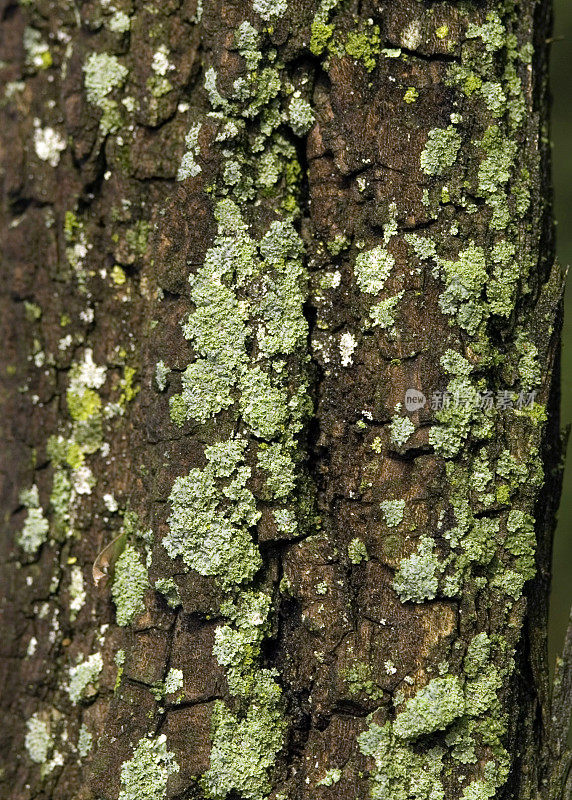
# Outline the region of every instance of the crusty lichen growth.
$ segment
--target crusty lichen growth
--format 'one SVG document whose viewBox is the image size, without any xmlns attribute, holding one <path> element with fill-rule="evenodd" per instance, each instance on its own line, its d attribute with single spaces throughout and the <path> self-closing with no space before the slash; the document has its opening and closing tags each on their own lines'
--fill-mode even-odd
<svg viewBox="0 0 572 800">
<path fill-rule="evenodd" d="M 302 471 L 298 436 L 311 412 L 305 358 L 308 327 L 303 311 L 308 281 L 302 240 L 296 229 L 301 176 L 294 140 L 306 134 L 315 120 L 307 87 L 282 80 L 282 67 L 263 45 L 266 36 L 246 20 L 237 26 L 233 46 L 247 69 L 224 94 L 213 66 L 205 72 L 205 89 L 213 111 L 212 118 L 190 131 L 178 178 L 185 180 L 200 175 L 199 139 L 210 137 L 220 144 L 221 166 L 218 180 L 210 189 L 218 231 L 202 265 L 190 277 L 191 312 L 182 320 L 183 333 L 193 347 L 195 358 L 182 373 L 181 389 L 170 398 L 170 415 L 175 424 L 211 425 L 222 413 L 236 419 L 233 433 L 206 436 L 205 464 L 176 479 L 170 495 L 169 531 L 161 543 L 168 554 L 203 575 L 213 577 L 231 598 L 220 610 L 226 621 L 216 629 L 214 655 L 225 670 L 233 705 L 216 700 L 209 768 L 199 781 L 206 796 L 222 799 L 233 793 L 252 800 L 263 800 L 271 790 L 270 771 L 284 740 L 285 728 L 281 690 L 274 671 L 261 667 L 261 643 L 269 631 L 270 595 L 251 588 L 264 566 L 254 535 L 261 516 L 260 500 L 270 512 L 279 536 L 291 538 L 313 524 L 308 482 Z M 275 19 L 286 11 L 286 5 L 259 1 L 253 9 L 271 29 Z M 155 586 L 175 602 L 176 588 L 165 580 Z M 262 202 L 270 211 L 263 226 L 259 221 Z"/>
<path fill-rule="evenodd" d="M 22 491 L 20 494 L 20 501 L 27 511 L 23 526 L 16 539 L 18 544 L 27 555 L 34 555 L 47 540 L 49 529 L 49 523 L 45 516 L 42 508 L 39 502 L 39 494 L 37 486 L 33 485 L 29 490 Z"/>
<path fill-rule="evenodd" d="M 142 613 L 145 607 L 143 601 L 145 593 L 149 586 L 146 567 L 143 562 L 140 555 L 132 545 L 128 544 L 118 558 L 116 562 L 111 594 L 116 607 L 116 621 L 118 625 L 125 626 L 131 623 L 135 617 Z"/>
<path fill-rule="evenodd" d="M 165 800 L 169 776 L 179 771 L 179 767 L 172 752 L 168 752 L 165 733 L 154 739 L 148 738 L 141 739 L 135 749 L 132 757 L 121 766 L 121 789 L 117 800 Z"/>
<path fill-rule="evenodd" d="M 67 692 L 72 703 L 76 704 L 85 697 L 86 691 L 90 685 L 95 692 L 99 676 L 103 668 L 103 660 L 100 652 L 95 652 L 69 669 L 69 679 L 67 687 Z"/>
</svg>

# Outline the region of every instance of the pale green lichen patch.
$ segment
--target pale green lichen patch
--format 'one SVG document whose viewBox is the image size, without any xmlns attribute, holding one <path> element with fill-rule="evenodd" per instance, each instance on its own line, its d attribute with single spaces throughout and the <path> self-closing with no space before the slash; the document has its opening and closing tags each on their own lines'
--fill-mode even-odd
<svg viewBox="0 0 572 800">
<path fill-rule="evenodd" d="M 245 486 L 251 472 L 249 467 L 239 465 L 245 442 L 232 440 L 207 449 L 206 453 L 209 464 L 202 470 L 193 468 L 188 476 L 176 479 L 170 498 L 172 509 L 169 519 L 170 532 L 163 540 L 163 545 L 172 559 L 180 555 L 186 564 L 202 574 L 217 576 L 224 586 L 229 587 L 252 579 L 261 564 L 260 556 L 249 532 L 260 516 L 253 495 Z"/>
<path fill-rule="evenodd" d="M 144 611 L 144 595 L 149 586 L 146 568 L 138 552 L 132 545 L 128 544 L 118 558 L 115 565 L 115 570 L 111 593 L 116 609 L 116 621 L 118 625 L 125 626 L 131 623 L 133 619 Z"/>
<path fill-rule="evenodd" d="M 84 758 L 88 755 L 92 748 L 93 742 L 93 737 L 85 724 L 82 724 L 79 731 L 77 747 L 80 758 Z"/>
<path fill-rule="evenodd" d="M 33 556 L 48 539 L 49 525 L 48 521 L 44 516 L 43 510 L 39 502 L 39 495 L 37 486 L 33 485 L 29 490 L 22 491 L 20 495 L 20 502 L 27 510 L 26 517 L 21 531 L 17 534 L 16 541 L 26 554 Z"/>
<path fill-rule="evenodd" d="M 462 683 L 457 676 L 449 675 L 441 678 L 435 678 L 405 702 L 405 708 L 397 714 L 393 726 L 393 730 L 396 736 L 402 739 L 414 739 L 433 732 L 446 729 L 454 721 L 465 714 L 465 700 Z"/>
<path fill-rule="evenodd" d="M 198 137 L 201 129 L 201 124 L 197 123 L 190 129 L 185 138 L 186 151 L 183 156 L 180 166 L 177 173 L 177 181 L 183 181 L 190 177 L 194 177 L 201 172 L 201 168 L 196 159 L 200 152 L 198 141 Z"/>
<path fill-rule="evenodd" d="M 48 720 L 43 718 L 39 713 L 36 713 L 26 721 L 27 732 L 25 738 L 25 746 L 31 760 L 39 764 L 44 764 L 46 763 L 54 745 Z"/>
<path fill-rule="evenodd" d="M 317 786 L 332 786 L 336 784 L 340 781 L 342 774 L 340 768 L 333 768 L 328 770 L 322 779 L 317 782 Z"/>
<path fill-rule="evenodd" d="M 356 565 L 368 560 L 368 552 L 365 544 L 360 538 L 355 538 L 348 544 L 348 557 L 351 562 Z"/>
<path fill-rule="evenodd" d="M 461 143 L 461 137 L 454 127 L 451 125 L 446 128 L 436 128 L 429 131 L 427 141 L 424 149 L 421 154 L 420 161 L 422 170 L 428 175 L 442 175 L 456 162 Z"/>
<path fill-rule="evenodd" d="M 162 392 L 166 389 L 168 377 L 170 371 L 162 359 L 156 364 L 155 371 L 155 381 L 158 389 Z"/>
<path fill-rule="evenodd" d="M 401 404 L 397 404 L 395 408 L 395 414 L 390 425 L 390 436 L 391 442 L 399 447 L 404 446 L 410 437 L 415 432 L 415 427 L 409 418 L 400 414 L 401 408 Z"/>
<path fill-rule="evenodd" d="M 354 269 L 356 279 L 361 291 L 372 294 L 378 294 L 383 288 L 395 263 L 393 256 L 381 246 L 377 246 L 370 250 L 360 253 L 356 259 Z"/>
<path fill-rule="evenodd" d="M 118 104 L 109 96 L 115 90 L 123 87 L 128 75 L 128 69 L 122 64 L 116 56 L 106 53 L 92 53 L 83 66 L 85 87 L 88 101 L 102 110 L 103 112 L 100 122 L 100 130 L 103 135 L 116 131 L 119 127 L 121 122 L 121 117 Z"/>
<path fill-rule="evenodd" d="M 392 327 L 395 322 L 395 311 L 404 294 L 403 291 L 396 295 L 380 302 L 370 308 L 370 317 L 374 326 L 384 329 Z"/>
<path fill-rule="evenodd" d="M 389 798 L 403 800 L 444 800 L 445 796 L 441 776 L 445 751 L 439 747 L 434 747 L 424 752 L 418 752 L 402 742 L 393 734 L 391 723 L 386 723 L 383 727 L 374 722 L 370 722 L 369 728 L 358 736 L 360 751 L 374 760 L 375 767 L 371 773 L 371 798 Z"/>
<path fill-rule="evenodd" d="M 380 505 L 387 525 L 390 527 L 394 527 L 398 525 L 402 522 L 405 508 L 405 500 L 401 499 L 393 500 L 382 501 Z"/>
<path fill-rule="evenodd" d="M 422 537 L 415 553 L 401 561 L 393 583 L 393 587 L 403 602 L 410 601 L 419 603 L 435 598 L 438 586 L 438 577 L 442 571 L 443 567 L 434 551 L 434 541 L 428 537 Z"/>
<path fill-rule="evenodd" d="M 134 751 L 132 758 L 123 764 L 121 770 L 121 789 L 117 800 L 165 800 L 167 789 L 167 784 L 169 777 L 180 769 L 173 754 L 167 750 L 165 733 L 154 739 L 146 738 L 141 739 Z"/>
<path fill-rule="evenodd" d="M 66 689 L 70 699 L 73 704 L 77 704 L 84 696 L 89 686 L 96 687 L 99 676 L 103 668 L 103 661 L 100 653 L 96 652 L 69 669 L 69 681 Z"/>
<path fill-rule="evenodd" d="M 299 92 L 295 92 L 290 103 L 288 110 L 288 117 L 290 126 L 295 134 L 299 136 L 306 134 L 313 124 L 314 120 L 314 113 L 309 103 L 301 97 Z"/>
</svg>

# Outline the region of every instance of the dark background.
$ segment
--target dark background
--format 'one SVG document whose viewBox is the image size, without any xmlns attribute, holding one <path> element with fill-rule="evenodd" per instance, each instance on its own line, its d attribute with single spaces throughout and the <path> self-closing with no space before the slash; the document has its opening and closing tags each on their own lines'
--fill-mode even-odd
<svg viewBox="0 0 572 800">
<path fill-rule="evenodd" d="M 572 3 L 568 0 L 554 0 L 555 25 L 554 30 L 555 41 L 552 46 L 552 78 L 553 108 L 552 119 L 553 169 L 555 196 L 555 214 L 557 222 L 557 256 L 562 266 L 572 265 Z M 572 436 L 564 476 L 563 491 L 554 548 L 553 583 L 549 637 L 550 656 L 552 665 L 561 646 L 567 623 L 572 597 Z M 572 423 L 572 272 L 569 277 L 565 299 L 565 309 L 562 360 L 562 427 Z"/>
</svg>

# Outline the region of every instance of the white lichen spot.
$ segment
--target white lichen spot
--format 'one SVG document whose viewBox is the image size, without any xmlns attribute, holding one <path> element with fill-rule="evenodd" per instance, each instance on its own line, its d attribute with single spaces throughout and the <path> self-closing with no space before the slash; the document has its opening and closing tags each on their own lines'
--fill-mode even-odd
<svg viewBox="0 0 572 800">
<path fill-rule="evenodd" d="M 171 694 L 183 688 L 183 673 L 181 669 L 171 668 L 164 681 L 164 694 Z"/>
<path fill-rule="evenodd" d="M 402 46 L 409 50 L 414 50 L 418 47 L 422 40 L 421 28 L 419 20 L 413 19 L 403 31 L 401 35 L 401 42 Z"/>
<path fill-rule="evenodd" d="M 50 127 L 42 128 L 38 119 L 34 119 L 34 145 L 36 154 L 40 160 L 48 162 L 54 169 L 58 164 L 60 160 L 60 154 L 66 149 L 66 142 L 63 136 Z"/>
<path fill-rule="evenodd" d="M 72 368 L 70 382 L 70 389 L 74 390 L 86 388 L 97 389 L 101 387 L 105 381 L 107 368 L 104 366 L 97 366 L 93 360 L 93 353 L 90 348 L 86 348 L 83 356 L 83 360 L 77 364 Z"/>
<path fill-rule="evenodd" d="M 384 662 L 384 668 L 386 672 L 388 675 L 392 675 L 396 673 L 397 669 L 396 668 L 391 660 L 388 660 Z"/>
<path fill-rule="evenodd" d="M 86 465 L 82 465 L 72 472 L 72 482 L 75 492 L 79 495 L 91 494 L 93 488 L 96 482 L 91 469 Z"/>
<path fill-rule="evenodd" d="M 169 62 L 168 55 L 169 51 L 166 45 L 162 44 L 153 55 L 152 66 L 153 71 L 158 75 L 164 77 L 166 74 L 174 69 L 174 65 Z"/>
<path fill-rule="evenodd" d="M 103 501 L 106 508 L 110 513 L 115 513 L 119 507 L 118 503 L 113 494 L 109 493 L 103 494 Z"/>
<path fill-rule="evenodd" d="M 70 616 L 71 622 L 75 620 L 79 612 L 85 604 L 86 599 L 86 595 L 81 567 L 74 565 L 71 571 L 71 577 L 69 589 L 70 601 L 69 605 L 70 611 Z"/>
<path fill-rule="evenodd" d="M 88 101 L 93 104 L 103 108 L 107 97 L 115 88 L 119 88 L 124 84 L 128 74 L 128 69 L 120 63 L 116 56 L 105 53 L 92 53 L 87 60 L 83 67 L 85 76 L 84 80 Z"/>
<path fill-rule="evenodd" d="M 37 640 L 35 636 L 32 636 L 29 641 L 26 653 L 28 657 L 32 657 L 35 653 L 37 648 Z"/>
<path fill-rule="evenodd" d="M 87 688 L 90 684 L 94 686 L 96 685 L 103 666 L 103 661 L 100 652 L 93 653 L 85 660 L 70 668 L 69 673 L 69 683 L 66 689 L 70 699 L 73 704 L 77 704 L 82 698 Z"/>
<path fill-rule="evenodd" d="M 347 367 L 351 366 L 353 363 L 353 354 L 356 348 L 357 344 L 356 340 L 350 332 L 344 332 L 341 337 L 339 346 L 342 366 Z"/>
<path fill-rule="evenodd" d="M 196 159 L 200 152 L 200 148 L 198 142 L 198 138 L 201 127 L 201 123 L 197 123 L 190 129 L 185 138 L 185 144 L 187 149 L 181 161 L 177 174 L 177 180 L 182 181 L 190 177 L 194 177 L 201 172 L 201 168 Z"/>
<path fill-rule="evenodd" d="M 131 22 L 129 16 L 122 11 L 115 11 L 108 21 L 107 26 L 113 33 L 125 33 L 129 31 Z"/>
<path fill-rule="evenodd" d="M 390 432 L 391 442 L 400 447 L 404 445 L 415 430 L 415 427 L 409 418 L 400 415 L 401 407 L 401 403 L 398 403 L 395 407 L 395 413 L 390 426 Z"/>
<path fill-rule="evenodd" d="M 165 364 L 163 360 L 161 360 L 156 364 L 155 371 L 155 379 L 158 389 L 162 392 L 166 389 L 167 383 L 167 377 L 169 373 L 169 368 Z"/>
<path fill-rule="evenodd" d="M 93 736 L 89 731 L 84 723 L 82 723 L 79 733 L 77 746 L 78 752 L 81 758 L 85 758 L 90 751 L 92 747 L 93 741 Z"/>
<path fill-rule="evenodd" d="M 263 20 L 270 21 L 273 17 L 275 18 L 283 16 L 287 10 L 287 4 L 286 0 L 254 0 L 253 7 L 254 11 L 258 13 Z"/>
<path fill-rule="evenodd" d="M 17 536 L 17 542 L 22 549 L 29 555 L 36 553 L 41 546 L 47 539 L 49 528 L 49 524 L 39 503 L 39 495 L 37 486 L 33 485 L 30 490 L 25 490 L 20 493 L 20 502 L 27 510 L 27 514 L 22 529 Z"/>
<path fill-rule="evenodd" d="M 25 737 L 25 746 L 31 760 L 39 764 L 46 764 L 48 756 L 53 747 L 53 742 L 50 731 L 50 726 L 48 721 L 41 719 L 39 713 L 35 713 L 26 723 L 28 731 Z"/>
</svg>

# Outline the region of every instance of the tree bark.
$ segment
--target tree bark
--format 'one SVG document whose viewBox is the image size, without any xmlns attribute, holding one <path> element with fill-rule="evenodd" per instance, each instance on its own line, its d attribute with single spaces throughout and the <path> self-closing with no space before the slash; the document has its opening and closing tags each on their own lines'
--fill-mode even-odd
<svg viewBox="0 0 572 800">
<path fill-rule="evenodd" d="M 458 2 L 298 0 L 181 0 L 75 4 L 2 2 L 2 289 L 2 545 L 2 795 L 17 800 L 161 800 L 169 798 L 462 800 L 564 798 L 569 764 L 565 743 L 572 686 L 571 643 L 565 648 L 551 705 L 546 648 L 552 528 L 560 490 L 559 345 L 563 275 L 553 259 L 548 127 L 547 56 L 551 9 L 545 0 Z"/>
</svg>

